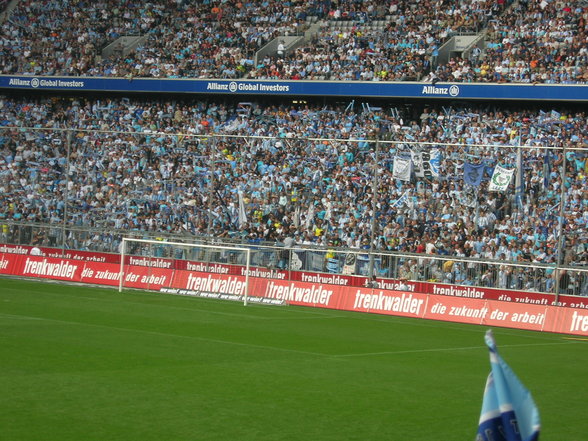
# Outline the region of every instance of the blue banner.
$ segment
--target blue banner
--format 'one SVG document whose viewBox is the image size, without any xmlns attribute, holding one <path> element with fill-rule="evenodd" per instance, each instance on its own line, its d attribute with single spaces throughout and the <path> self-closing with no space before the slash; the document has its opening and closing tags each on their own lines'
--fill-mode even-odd
<svg viewBox="0 0 588 441">
<path fill-rule="evenodd" d="M 535 441 L 539 440 L 540 422 L 538 410 L 530 393 L 498 353 L 492 331 L 488 329 L 485 338 L 486 343 L 490 351 L 491 372 L 488 377 L 485 390 L 476 441 Z"/>
<path fill-rule="evenodd" d="M 290 81 L 268 80 L 224 80 L 121 78 L 87 77 L 57 77 L 0 75 L 0 89 L 13 89 L 75 91 L 94 91 L 160 93 L 259 95 L 372 97 L 391 98 L 423 98 L 509 100 L 535 100 L 588 101 L 588 85 L 553 85 L 458 83 L 440 83 L 434 84 L 418 82 L 366 82 L 344 81 Z"/>
<path fill-rule="evenodd" d="M 465 162 L 464 165 L 464 182 L 469 185 L 477 187 L 480 186 L 483 176 L 485 168 L 484 164 L 473 164 Z"/>
<path fill-rule="evenodd" d="M 543 185 L 544 189 L 547 189 L 549 185 L 550 181 L 551 169 L 551 155 L 548 149 L 545 149 L 544 156 L 543 161 L 544 159 L 542 172 L 543 176 Z"/>
</svg>

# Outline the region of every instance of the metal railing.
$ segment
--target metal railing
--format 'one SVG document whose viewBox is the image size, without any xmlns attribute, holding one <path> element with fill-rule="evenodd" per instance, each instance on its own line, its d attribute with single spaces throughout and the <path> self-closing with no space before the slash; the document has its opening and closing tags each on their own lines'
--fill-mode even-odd
<svg viewBox="0 0 588 441">
<path fill-rule="evenodd" d="M 251 266 L 261 268 L 288 271 L 301 271 L 334 275 L 355 275 L 369 277 L 371 273 L 378 278 L 389 279 L 402 279 L 414 282 L 429 282 L 456 285 L 584 296 L 588 296 L 588 268 L 571 265 L 543 264 L 524 262 L 508 262 L 491 259 L 478 259 L 415 253 L 396 253 L 364 250 L 293 246 L 289 248 L 269 243 L 253 243 L 245 238 L 233 240 L 151 232 L 125 231 L 110 231 L 80 227 L 63 229 L 59 226 L 50 226 L 45 224 L 10 222 L 6 221 L 1 224 L 0 242 L 8 244 L 60 248 L 65 252 L 69 250 L 91 251 L 117 254 L 123 237 L 129 237 L 162 241 L 161 246 L 155 245 L 133 248 L 129 254 L 140 256 L 189 260 L 210 263 L 245 264 L 235 260 L 231 253 L 211 253 L 201 254 L 198 248 L 168 247 L 165 242 L 200 243 L 210 245 L 247 247 L 251 249 Z M 556 274 L 565 275 L 565 284 L 557 284 Z"/>
</svg>

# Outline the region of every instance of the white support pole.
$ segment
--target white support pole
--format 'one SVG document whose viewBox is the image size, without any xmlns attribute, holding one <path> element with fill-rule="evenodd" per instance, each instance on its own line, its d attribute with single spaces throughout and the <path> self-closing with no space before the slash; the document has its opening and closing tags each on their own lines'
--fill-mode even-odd
<svg viewBox="0 0 588 441">
<path fill-rule="evenodd" d="M 249 283 L 250 264 L 251 250 L 252 249 L 247 249 L 246 254 L 246 267 L 245 284 L 244 305 L 245 306 L 247 306 L 248 299 Z"/>
<path fill-rule="evenodd" d="M 121 251 L 119 277 L 119 293 L 123 292 L 122 291 L 124 275 L 124 268 L 125 254 L 126 242 L 126 238 L 123 238 L 122 241 L 121 247 Z"/>
</svg>

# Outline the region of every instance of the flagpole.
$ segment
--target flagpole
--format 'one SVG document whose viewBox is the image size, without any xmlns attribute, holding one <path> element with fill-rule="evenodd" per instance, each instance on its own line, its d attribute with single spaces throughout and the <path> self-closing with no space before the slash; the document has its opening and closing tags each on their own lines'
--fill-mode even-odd
<svg viewBox="0 0 588 441">
<path fill-rule="evenodd" d="M 69 190 L 70 174 L 70 156 L 72 135 L 72 131 L 71 129 L 66 132 L 66 138 L 67 158 L 65 168 L 65 178 L 64 201 L 64 205 L 62 227 L 62 256 L 65 256 L 66 240 L 67 233 L 66 229 L 68 213 Z"/>
<path fill-rule="evenodd" d="M 524 205 L 523 198 L 524 200 L 523 188 L 524 190 L 523 171 L 522 148 L 520 136 L 517 148 L 517 168 L 515 180 L 515 203 L 516 201 L 518 219 L 522 220 L 524 213 L 523 207 Z"/>
<path fill-rule="evenodd" d="M 479 187 L 476 187 L 475 194 L 476 201 L 475 208 L 476 208 L 475 212 L 474 229 L 478 230 L 477 229 L 477 227 L 479 219 L 480 212 L 479 193 Z"/>
<path fill-rule="evenodd" d="M 376 221 L 377 198 L 377 194 L 379 175 L 379 137 L 377 137 L 375 145 L 374 172 L 374 177 L 372 183 L 372 208 L 371 231 L 370 237 L 369 260 L 369 268 L 368 273 L 370 281 L 374 273 L 374 255 L 373 257 L 375 235 Z"/>
<path fill-rule="evenodd" d="M 208 217 L 207 234 L 207 238 L 210 239 L 211 234 L 212 230 L 213 216 L 213 203 L 214 185 L 215 163 L 216 142 L 216 138 L 211 142 L 210 149 L 210 155 L 208 195 L 209 198 L 208 203 Z"/>
<path fill-rule="evenodd" d="M 561 179 L 559 219 L 558 232 L 557 255 L 555 274 L 556 275 L 555 298 L 555 303 L 559 302 L 560 290 L 560 284 L 561 272 L 560 267 L 562 263 L 563 233 L 563 229 L 565 206 L 565 191 L 566 173 L 567 163 L 565 142 L 564 141 L 562 150 L 563 158 Z"/>
</svg>

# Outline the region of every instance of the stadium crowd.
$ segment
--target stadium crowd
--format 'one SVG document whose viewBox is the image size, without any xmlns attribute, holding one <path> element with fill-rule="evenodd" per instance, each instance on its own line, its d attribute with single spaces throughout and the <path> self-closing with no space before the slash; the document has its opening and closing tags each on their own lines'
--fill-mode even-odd
<svg viewBox="0 0 588 441">
<path fill-rule="evenodd" d="M 21 0 L 9 20 L 2 25 L 0 34 L 1 70 L 4 74 L 71 75 L 185 78 L 225 78 L 395 81 L 437 78 L 446 81 L 561 83 L 583 83 L 587 82 L 588 8 L 585 2 L 544 0 L 521 0 L 512 4 L 507 0 L 423 0 L 419 1 L 393 0 L 378 2 L 371 0 L 343 0 L 336 2 L 313 0 L 228 2 L 210 1 L 159 0 L 143 3 L 103 0 L 96 2 L 65 0 L 51 2 L 31 0 Z M 448 63 L 437 64 L 438 51 L 447 38 L 461 32 L 485 33 L 487 44 L 464 59 L 451 58 Z M 282 57 L 267 55 L 256 61 L 255 53 L 267 43 L 282 36 L 301 35 L 308 27 L 310 17 L 320 20 L 321 27 L 308 43 Z M 111 57 L 101 57 L 102 49 L 121 35 L 147 35 L 147 41 L 130 53 L 115 51 Z"/>
<path fill-rule="evenodd" d="M 436 74 L 439 79 L 447 81 L 456 81 L 538 83 L 588 83 L 588 4 L 584 2 L 563 2 L 533 1 L 525 0 L 517 3 L 513 8 L 509 9 L 497 20 L 490 21 L 486 34 L 486 44 L 483 54 L 476 53 L 468 59 L 452 59 L 448 64 L 438 67 Z"/>
<path fill-rule="evenodd" d="M 2 24 L 0 37 L 1 45 L 2 73 L 21 73 L 39 75 L 82 75 L 87 74 L 96 61 L 101 49 L 121 36 L 147 33 L 157 27 L 166 9 L 172 2 L 163 0 L 145 3 L 129 1 L 105 0 L 90 2 L 75 0 L 45 1 L 29 0 L 20 0 L 9 19 Z"/>
<path fill-rule="evenodd" d="M 0 103 L 0 219 L 43 222 L 58 226 L 64 222 L 68 225 L 151 233 L 172 233 L 214 237 L 248 242 L 363 249 L 528 262 L 555 263 L 559 234 L 559 205 L 564 194 L 565 264 L 584 265 L 588 262 L 588 211 L 587 170 L 588 118 L 584 111 L 485 110 L 481 107 L 431 107 L 414 116 L 383 108 L 359 109 L 317 105 L 243 103 L 227 105 L 219 102 L 122 99 L 59 98 L 53 97 L 34 99 L 4 97 Z M 519 204 L 512 192 L 487 192 L 488 181 L 496 164 L 510 169 L 517 164 L 517 145 L 521 145 L 525 192 Z M 395 176 L 395 158 L 414 159 L 415 153 L 430 153 L 431 173 L 418 176 L 414 170 L 409 180 Z M 485 164 L 487 174 L 477 188 L 464 175 L 465 164 Z M 77 243 L 75 248 L 94 249 L 101 246 L 93 237 L 86 243 Z M 564 189 L 560 187 L 564 163 L 561 147 L 566 146 Z M 46 245 L 57 245 L 55 236 L 39 238 Z M 49 127 L 54 130 L 30 130 L 23 127 Z"/>
<path fill-rule="evenodd" d="M 72 238 L 75 249 L 112 249 L 121 232 L 205 236 L 254 244 L 299 245 L 332 250 L 361 249 L 505 261 L 586 266 L 588 262 L 588 117 L 585 111 L 482 106 L 474 104 L 448 107 L 432 105 L 413 115 L 406 109 L 339 105 L 163 99 L 66 97 L 22 98 L 0 97 L 0 220 L 53 224 L 30 240 L 37 245 L 58 246 L 61 226 L 91 228 L 108 233 Z M 396 81 L 400 80 L 553 83 L 587 83 L 588 7 L 584 1 L 526 0 L 421 0 L 259 1 L 237 2 L 170 0 L 139 2 L 64 0 L 55 1 L 21 0 L 0 30 L 0 71 L 5 74 L 114 76 L 176 78 L 228 78 Z M 487 268 L 487 274 L 462 264 L 430 266 L 418 258 L 399 261 L 389 276 L 552 292 L 555 284 L 548 271 L 539 276 L 531 271 Z M 451 58 L 447 64 L 437 64 L 438 51 L 448 37 L 462 31 L 484 32 L 486 44 L 465 58 Z M 256 62 L 255 52 L 280 36 L 299 35 L 318 18 L 318 32 L 309 43 L 280 56 L 268 55 Z M 497 166 L 522 169 L 523 192 L 500 192 L 488 192 L 489 179 Z M 135 50 L 103 58 L 100 51 L 120 36 L 146 34 L 147 40 Z M 588 296 L 588 277 L 570 273 L 560 289 Z M 473 185 L 467 169 L 483 164 L 485 178 Z M 404 160 L 414 167 L 409 178 L 400 178 L 395 163 Z M 11 230 L 2 228 L 2 241 L 12 241 Z M 565 237 L 562 256 L 556 255 L 560 237 Z M 274 265 L 287 266 L 282 256 Z"/>
<path fill-rule="evenodd" d="M 361 16 L 336 9 L 325 22 L 320 32 L 315 35 L 310 43 L 299 48 L 283 59 L 273 60 L 267 58 L 248 75 L 253 78 L 271 78 L 327 80 L 398 81 L 411 80 L 416 81 L 426 76 L 434 66 L 439 48 L 448 37 L 459 32 L 473 32 L 483 29 L 491 18 L 502 12 L 507 2 L 479 1 L 454 2 L 428 0 L 421 2 L 391 2 L 384 15 L 375 8 Z M 384 26 L 373 26 L 374 20 L 379 23 L 386 14 L 388 18 Z"/>
</svg>

